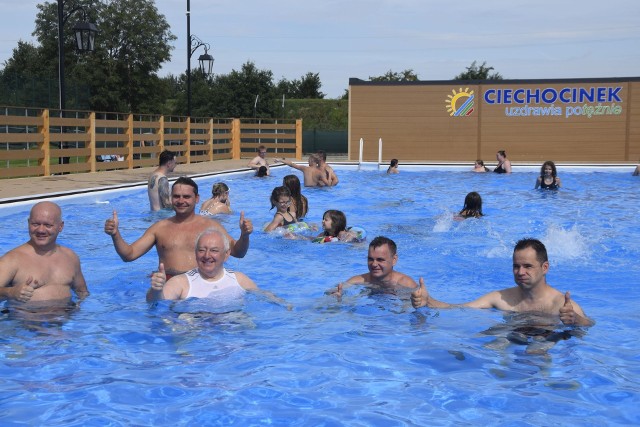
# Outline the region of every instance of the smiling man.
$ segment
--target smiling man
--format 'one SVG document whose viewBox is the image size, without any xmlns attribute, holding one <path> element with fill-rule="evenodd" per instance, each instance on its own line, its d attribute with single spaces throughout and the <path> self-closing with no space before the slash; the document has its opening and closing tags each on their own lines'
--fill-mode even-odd
<svg viewBox="0 0 640 427">
<path fill-rule="evenodd" d="M 219 229 L 209 228 L 201 233 L 198 237 L 195 246 L 195 256 L 198 267 L 182 274 L 167 279 L 165 272 L 164 265 L 160 264 L 159 271 L 154 273 L 151 278 L 151 286 L 147 293 L 147 301 L 151 302 L 159 300 L 183 300 L 189 298 L 213 298 L 219 301 L 229 301 L 240 298 L 249 290 L 256 290 L 257 286 L 249 277 L 240 272 L 233 272 L 223 267 L 230 254 L 229 240 Z"/>
<path fill-rule="evenodd" d="M 421 277 L 420 286 L 412 295 L 412 303 L 414 307 L 448 308 L 457 306 L 486 309 L 494 309 L 519 313 L 525 313 L 544 314 L 552 316 L 557 316 L 564 325 L 591 326 L 594 322 L 585 315 L 581 307 L 571 299 L 569 292 L 562 293 L 549 285 L 546 281 L 546 277 L 549 267 L 547 252 L 543 243 L 536 239 L 521 239 L 515 246 L 513 254 L 513 270 L 514 280 L 517 286 L 497 291 L 490 292 L 473 301 L 462 304 L 451 304 L 434 299 L 429 294 Z"/>
<path fill-rule="evenodd" d="M 69 248 L 57 244 L 57 238 L 64 226 L 60 208 L 57 204 L 45 201 L 37 203 L 31 210 L 28 220 L 28 225 L 30 240 L 5 254 L 0 259 L 0 301 L 5 300 L 16 301 L 22 303 L 35 302 L 70 301 L 72 291 L 80 298 L 84 298 L 89 294 L 81 268 L 78 256 Z"/>
<path fill-rule="evenodd" d="M 219 222 L 208 216 L 200 216 L 195 213 L 195 207 L 199 201 L 198 186 L 190 177 L 179 177 L 172 186 L 172 205 L 176 215 L 169 218 L 160 220 L 147 229 L 141 237 L 130 245 L 120 236 L 117 212 L 114 209 L 112 218 L 106 220 L 104 228 L 105 233 L 111 236 L 117 253 L 123 261 L 128 262 L 135 260 L 148 252 L 152 247 L 156 246 L 159 262 L 163 263 L 168 277 L 189 271 L 197 266 L 194 251 L 194 247 L 197 236 L 203 231 L 209 228 L 219 229 L 230 240 L 230 255 L 239 258 L 244 257 L 249 247 L 249 236 L 253 230 L 251 221 L 245 218 L 242 211 L 240 215 L 240 225 L 241 234 L 239 240 L 234 240 Z"/>
</svg>

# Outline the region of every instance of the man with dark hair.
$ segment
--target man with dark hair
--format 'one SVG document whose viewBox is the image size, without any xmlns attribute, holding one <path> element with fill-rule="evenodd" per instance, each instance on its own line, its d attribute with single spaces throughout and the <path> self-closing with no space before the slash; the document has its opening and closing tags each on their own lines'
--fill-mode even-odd
<svg viewBox="0 0 640 427">
<path fill-rule="evenodd" d="M 148 181 L 148 194 L 151 210 L 154 211 L 171 208 L 171 194 L 167 174 L 172 173 L 176 166 L 176 153 L 166 150 L 164 150 L 159 157 L 159 166 L 153 172 Z"/>
<path fill-rule="evenodd" d="M 421 277 L 420 286 L 412 295 L 412 302 L 414 307 L 448 308 L 453 307 L 490 308 L 519 313 L 532 313 L 557 316 L 564 325 L 590 326 L 595 323 L 586 316 L 580 306 L 570 298 L 570 292 L 562 293 L 549 285 L 546 281 L 546 274 L 549 268 L 547 252 L 543 243 L 536 239 L 527 238 L 517 242 L 513 254 L 513 273 L 515 282 L 517 286 L 497 291 L 490 292 L 471 302 L 460 304 L 451 304 L 433 299 L 428 292 Z"/>
<path fill-rule="evenodd" d="M 234 240 L 219 222 L 209 216 L 203 216 L 195 214 L 195 207 L 199 201 L 198 186 L 190 177 L 180 177 L 173 183 L 171 195 L 175 215 L 157 222 L 147 229 L 141 237 L 130 245 L 120 236 L 117 212 L 114 209 L 112 218 L 106 220 L 104 229 L 105 233 L 111 236 L 117 253 L 123 261 L 128 262 L 136 260 L 155 246 L 159 257 L 159 261 L 164 264 L 166 273 L 169 277 L 189 271 L 197 266 L 195 255 L 195 244 L 197 236 L 206 229 L 211 228 L 220 230 L 230 241 L 230 255 L 239 258 L 244 257 L 249 247 L 249 236 L 253 229 L 252 222 L 244 217 L 244 212 L 240 212 L 240 225 L 241 234 L 239 240 Z"/>
<path fill-rule="evenodd" d="M 326 163 L 326 152 L 323 150 L 317 150 L 316 155 L 318 159 L 319 168 L 322 170 L 326 177 L 329 182 L 329 186 L 333 186 L 337 185 L 339 181 L 337 176 L 333 168 Z"/>
<path fill-rule="evenodd" d="M 338 287 L 328 292 L 340 297 L 343 290 L 352 285 L 357 284 L 363 284 L 367 286 L 372 286 L 384 290 L 394 290 L 398 288 L 408 288 L 413 289 L 417 287 L 417 283 L 406 274 L 393 270 L 398 260 L 397 247 L 394 241 L 384 236 L 377 236 L 370 242 L 368 252 L 367 263 L 369 272 L 354 276 L 349 279 L 344 283 L 339 284 Z"/>
</svg>

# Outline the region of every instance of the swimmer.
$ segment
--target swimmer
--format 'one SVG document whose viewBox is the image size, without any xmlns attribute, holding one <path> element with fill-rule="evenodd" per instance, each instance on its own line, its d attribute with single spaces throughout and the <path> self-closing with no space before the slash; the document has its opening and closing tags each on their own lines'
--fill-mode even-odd
<svg viewBox="0 0 640 427">
<path fill-rule="evenodd" d="M 266 176 L 270 175 L 270 171 L 269 164 L 266 158 L 267 150 L 263 144 L 258 147 L 258 155 L 249 162 L 247 166 L 252 169 L 254 169 L 259 173 L 260 167 L 264 167 L 263 171 L 266 170 L 266 174 L 264 171 L 264 175 L 259 175 L 256 172 L 256 176 Z"/>
<path fill-rule="evenodd" d="M 78 257 L 74 251 L 57 243 L 57 236 L 62 232 L 64 224 L 60 207 L 52 202 L 38 202 L 32 207 L 28 220 L 29 241 L 9 251 L 0 258 L 0 301 L 24 304 L 30 303 L 43 307 L 55 302 L 69 302 L 73 291 L 80 300 L 89 295 Z"/>
<path fill-rule="evenodd" d="M 508 312 L 536 314 L 540 314 L 557 323 L 558 319 L 563 325 L 578 326 L 592 326 L 595 322 L 586 316 L 582 309 L 571 297 L 569 292 L 563 293 L 550 286 L 546 281 L 546 276 L 549 266 L 546 248 L 538 239 L 521 239 L 515 246 L 513 254 L 513 270 L 514 280 L 517 286 L 497 291 L 490 292 L 471 302 L 460 304 L 451 304 L 434 299 L 429 294 L 424 284 L 424 280 L 420 278 L 420 287 L 412 293 L 412 304 L 416 308 L 425 306 L 435 308 L 466 307 L 486 309 L 492 308 Z"/>
<path fill-rule="evenodd" d="M 283 185 L 287 187 L 290 190 L 292 202 L 291 208 L 291 212 L 295 212 L 295 215 L 298 221 L 302 221 L 307 214 L 308 210 L 308 201 L 306 197 L 301 193 L 301 187 L 299 179 L 296 175 L 288 175 L 283 178 Z"/>
<path fill-rule="evenodd" d="M 231 214 L 229 194 L 229 188 L 225 183 L 219 182 L 212 185 L 212 198 L 203 203 L 200 209 L 200 215 Z"/>
<path fill-rule="evenodd" d="M 418 285 L 412 278 L 405 274 L 394 270 L 394 267 L 398 260 L 397 247 L 394 241 L 384 236 L 378 236 L 373 239 L 369 245 L 367 260 L 367 264 L 369 272 L 354 276 L 349 279 L 344 283 L 339 284 L 338 287 L 327 292 L 335 295 L 340 298 L 344 289 L 355 284 L 364 284 L 367 286 L 373 286 L 388 290 L 394 290 L 401 288 L 415 289 Z"/>
<path fill-rule="evenodd" d="M 482 199 L 480 195 L 476 192 L 471 192 L 466 195 L 464 202 L 464 205 L 462 209 L 453 219 L 459 219 L 461 220 L 469 218 L 479 218 L 483 216 L 482 209 Z"/>
<path fill-rule="evenodd" d="M 500 174 L 508 173 L 506 174 L 512 173 L 511 162 L 507 158 L 506 152 L 503 150 L 501 150 L 496 153 L 496 160 L 498 161 L 498 165 L 496 167 L 493 172 Z"/>
<path fill-rule="evenodd" d="M 163 209 L 167 209 L 171 208 L 171 192 L 167 175 L 174 171 L 177 163 L 176 158 L 176 153 L 166 150 L 164 150 L 159 157 L 159 165 L 149 178 L 147 186 L 150 205 L 152 211 L 157 211 Z"/>
<path fill-rule="evenodd" d="M 272 301 L 290 308 L 286 302 L 267 291 L 260 291 L 254 281 L 243 273 L 226 269 L 224 265 L 230 255 L 230 243 L 225 233 L 217 228 L 211 228 L 203 231 L 198 237 L 194 245 L 197 267 L 185 273 L 167 279 L 164 264 L 160 263 L 158 271 L 153 273 L 151 277 L 151 284 L 146 296 L 147 302 L 154 302 L 160 300 L 183 300 L 189 298 L 211 298 L 217 301 L 233 301 L 244 296 L 246 292 L 260 292 Z"/>
<path fill-rule="evenodd" d="M 398 166 L 398 159 L 393 159 L 390 161 L 390 165 L 388 168 L 386 173 L 389 174 L 397 174 L 399 173 Z"/>
<path fill-rule="evenodd" d="M 541 188 L 543 189 L 556 190 L 561 187 L 561 182 L 559 177 L 557 177 L 557 172 L 556 167 L 553 161 L 545 161 L 542 166 L 540 172 L 540 176 L 536 179 L 535 189 Z"/>
<path fill-rule="evenodd" d="M 334 186 L 338 184 L 339 180 L 332 167 L 326 163 L 326 158 L 327 158 L 325 150 L 317 150 L 316 155 L 317 160 L 318 158 L 318 165 L 319 169 L 325 173 L 326 177 L 329 182 L 329 186 Z"/>
<path fill-rule="evenodd" d="M 264 177 L 268 177 L 269 175 L 269 169 L 265 166 L 260 166 L 256 172 L 255 175 L 255 177 L 263 178 Z"/>
<path fill-rule="evenodd" d="M 336 241 L 347 242 L 356 242 L 361 240 L 357 234 L 347 228 L 347 222 L 345 214 L 338 210 L 328 210 L 323 214 L 322 225 L 324 231 L 313 240 L 313 241 L 318 243 Z"/>
<path fill-rule="evenodd" d="M 281 162 L 287 165 L 303 172 L 304 182 L 304 187 L 315 187 L 330 186 L 331 184 L 326 175 L 319 167 L 319 159 L 314 155 L 309 155 L 308 166 L 298 165 L 290 161 L 283 158 L 282 160 L 275 159 L 276 162 Z"/>
<path fill-rule="evenodd" d="M 477 160 L 476 160 L 474 164 L 474 169 L 473 167 L 472 171 L 478 173 L 483 173 L 491 171 L 484 165 L 484 164 L 483 160 L 479 159 Z"/>
<path fill-rule="evenodd" d="M 249 237 L 253 230 L 252 220 L 244 217 L 244 212 L 240 212 L 240 219 L 239 223 L 241 234 L 238 240 L 232 239 L 222 225 L 210 216 L 202 216 L 195 214 L 195 208 L 199 200 L 197 183 L 188 177 L 179 177 L 172 186 L 172 201 L 175 215 L 169 218 L 163 219 L 150 226 L 139 239 L 131 244 L 127 243 L 120 234 L 117 212 L 113 210 L 113 216 L 105 221 L 104 232 L 111 236 L 116 251 L 123 261 L 130 262 L 139 258 L 155 246 L 159 257 L 159 262 L 164 264 L 167 274 L 172 276 L 186 272 L 198 266 L 194 255 L 194 246 L 197 236 L 204 230 L 211 227 L 219 229 L 230 240 L 231 256 L 239 258 L 244 257 L 249 247 Z"/>
<path fill-rule="evenodd" d="M 277 229 L 275 228 L 286 226 L 297 223 L 295 212 L 290 212 L 290 209 L 292 202 L 291 194 L 289 190 L 286 186 L 275 187 L 270 197 L 271 207 L 272 210 L 275 206 L 277 210 L 271 223 L 266 226 L 264 231 L 268 232 Z"/>
</svg>

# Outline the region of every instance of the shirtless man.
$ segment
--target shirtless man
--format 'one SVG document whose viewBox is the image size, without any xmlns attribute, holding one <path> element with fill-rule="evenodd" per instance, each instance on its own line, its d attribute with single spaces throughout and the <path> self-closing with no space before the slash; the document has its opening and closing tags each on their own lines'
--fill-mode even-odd
<svg viewBox="0 0 640 427">
<path fill-rule="evenodd" d="M 316 157 L 318 158 L 319 168 L 324 172 L 326 176 L 330 186 L 334 186 L 338 184 L 339 180 L 332 167 L 326 163 L 326 152 L 323 150 L 318 150 L 316 153 Z"/>
<path fill-rule="evenodd" d="M 159 166 L 153 172 L 148 181 L 148 194 L 151 210 L 154 211 L 171 208 L 172 205 L 170 188 L 167 174 L 172 173 L 176 166 L 176 153 L 166 150 L 164 150 L 159 157 Z"/>
<path fill-rule="evenodd" d="M 397 247 L 394 241 L 386 237 L 379 236 L 370 241 L 368 252 L 367 263 L 369 272 L 354 276 L 347 280 L 346 284 L 339 284 L 337 288 L 328 292 L 337 296 L 338 298 L 342 296 L 342 291 L 348 287 L 355 284 L 364 284 L 370 286 L 374 286 L 381 289 L 387 289 L 394 290 L 400 288 L 416 289 L 418 285 L 412 278 L 405 274 L 394 270 L 396 264 L 398 259 L 397 251 Z"/>
<path fill-rule="evenodd" d="M 262 166 L 266 166 L 266 175 L 269 176 L 270 174 L 270 170 L 268 162 L 266 159 L 267 149 L 263 144 L 258 147 L 258 155 L 251 160 L 248 164 L 248 167 L 252 169 L 257 170 Z"/>
<path fill-rule="evenodd" d="M 323 171 L 319 167 L 319 159 L 314 155 L 309 155 L 309 166 L 299 165 L 283 158 L 283 160 L 275 159 L 276 162 L 281 162 L 287 165 L 303 172 L 304 180 L 304 186 L 307 187 L 330 186 L 330 182 Z"/>
<path fill-rule="evenodd" d="M 434 299 L 428 293 L 422 278 L 420 278 L 420 287 L 412 293 L 412 303 L 415 308 L 425 306 L 436 308 L 465 307 L 488 309 L 492 308 L 510 312 L 542 314 L 550 316 L 557 316 L 564 325 L 591 326 L 595 323 L 586 316 L 580 306 L 571 299 L 569 291 L 563 294 L 549 285 L 546 281 L 546 274 L 549 268 L 549 264 L 545 246 L 537 239 L 521 239 L 515 246 L 513 254 L 513 273 L 515 282 L 517 286 L 488 293 L 473 301 L 462 304 L 451 304 Z"/>
<path fill-rule="evenodd" d="M 38 203 L 32 207 L 28 221 L 30 240 L 8 252 L 0 258 L 0 300 L 16 301 L 21 303 L 48 302 L 56 301 L 66 303 L 70 301 L 73 291 L 79 299 L 85 298 L 89 294 L 81 268 L 79 259 L 72 249 L 57 244 L 57 238 L 64 226 L 64 222 L 61 217 L 61 209 L 57 204 L 45 201 Z"/>
<path fill-rule="evenodd" d="M 141 237 L 131 244 L 125 242 L 118 229 L 118 213 L 114 210 L 112 218 L 106 220 L 104 228 L 105 233 L 111 236 L 117 253 L 123 261 L 128 262 L 136 260 L 155 246 L 161 263 L 163 263 L 167 274 L 171 276 L 183 273 L 197 267 L 194 248 L 197 236 L 204 230 L 208 228 L 217 228 L 230 240 L 230 254 L 235 257 L 240 258 L 244 257 L 249 247 L 249 236 L 253 229 L 251 221 L 244 218 L 244 212 L 240 213 L 240 225 L 241 235 L 238 240 L 232 239 L 222 225 L 211 217 L 198 215 L 194 211 L 199 200 L 198 185 L 191 179 L 187 177 L 179 177 L 172 186 L 172 201 L 175 215 L 169 218 L 160 220 L 147 229 Z"/>
</svg>

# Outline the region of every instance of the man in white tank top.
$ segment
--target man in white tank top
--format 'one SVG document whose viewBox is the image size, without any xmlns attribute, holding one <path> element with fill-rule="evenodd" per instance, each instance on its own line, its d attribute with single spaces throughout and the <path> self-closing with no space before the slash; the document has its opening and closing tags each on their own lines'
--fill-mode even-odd
<svg viewBox="0 0 640 427">
<path fill-rule="evenodd" d="M 167 280 L 162 262 L 158 271 L 152 275 L 151 286 L 147 294 L 147 301 L 154 301 L 163 299 L 180 300 L 192 297 L 201 298 L 232 299 L 242 297 L 247 290 L 257 290 L 256 284 L 243 273 L 230 271 L 224 268 L 224 264 L 230 255 L 229 239 L 217 229 L 208 229 L 199 235 L 196 242 L 195 253 L 198 267 L 185 273 L 173 277 Z"/>
</svg>

